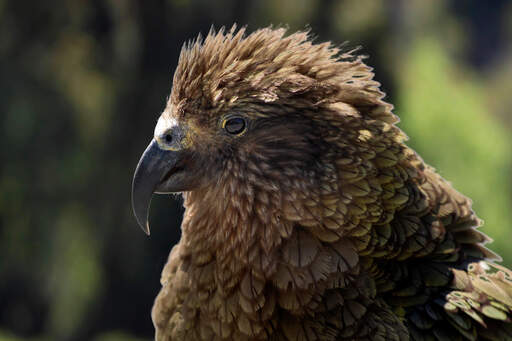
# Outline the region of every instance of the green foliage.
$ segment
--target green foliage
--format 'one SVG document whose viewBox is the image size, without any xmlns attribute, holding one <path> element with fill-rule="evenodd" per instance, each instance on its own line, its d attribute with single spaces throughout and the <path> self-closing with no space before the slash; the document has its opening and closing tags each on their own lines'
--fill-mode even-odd
<svg viewBox="0 0 512 341">
<path fill-rule="evenodd" d="M 101 294 L 102 285 L 102 269 L 100 265 L 98 248 L 100 244 L 93 235 L 88 232 L 94 228 L 80 205 L 73 203 L 64 207 L 55 227 L 55 236 L 52 240 L 51 254 L 46 272 L 47 276 L 47 294 L 53 303 L 50 315 L 50 328 L 55 336 L 59 339 L 71 334 L 74 329 L 79 325 L 83 317 L 91 313 L 91 301 Z"/>
</svg>

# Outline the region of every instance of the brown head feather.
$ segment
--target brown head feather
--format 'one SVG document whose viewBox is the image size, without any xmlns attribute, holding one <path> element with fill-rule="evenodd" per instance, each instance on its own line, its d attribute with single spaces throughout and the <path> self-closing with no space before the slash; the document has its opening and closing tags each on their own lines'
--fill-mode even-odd
<svg viewBox="0 0 512 341">
<path fill-rule="evenodd" d="M 286 30 L 282 28 L 278 29 L 264 28 L 245 36 L 245 28 L 238 30 L 235 25 L 226 33 L 223 28 L 217 32 L 211 30 L 203 42 L 200 36 L 194 41 L 183 46 L 173 81 L 173 89 L 169 102 L 181 114 L 215 115 L 221 111 L 249 102 L 275 103 L 297 105 L 298 103 L 312 107 L 320 107 L 339 102 L 350 104 L 365 105 L 372 109 L 362 111 L 372 117 L 391 123 L 396 122 L 396 117 L 391 114 L 391 106 L 381 101 L 384 94 L 378 90 L 379 83 L 373 80 L 371 68 L 364 64 L 361 56 L 354 55 L 355 50 L 342 52 L 329 42 L 313 44 L 307 31 L 294 33 L 285 37 Z M 379 112 L 371 112 L 380 106 Z"/>
</svg>

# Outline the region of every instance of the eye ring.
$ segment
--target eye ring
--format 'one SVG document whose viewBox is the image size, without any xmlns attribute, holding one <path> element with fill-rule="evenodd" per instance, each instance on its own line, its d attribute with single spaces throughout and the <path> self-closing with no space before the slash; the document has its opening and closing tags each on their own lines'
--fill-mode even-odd
<svg viewBox="0 0 512 341">
<path fill-rule="evenodd" d="M 244 133 L 247 127 L 247 123 L 245 119 L 242 117 L 238 116 L 234 116 L 232 117 L 226 118 L 222 123 L 222 127 L 228 134 L 233 135 L 240 135 Z"/>
</svg>

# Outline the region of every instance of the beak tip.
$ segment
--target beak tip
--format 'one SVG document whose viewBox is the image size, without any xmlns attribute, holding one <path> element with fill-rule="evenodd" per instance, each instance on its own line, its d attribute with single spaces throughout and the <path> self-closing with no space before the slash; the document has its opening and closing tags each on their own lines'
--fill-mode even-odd
<svg viewBox="0 0 512 341">
<path fill-rule="evenodd" d="M 149 236 L 150 235 L 150 231 L 149 224 L 148 220 L 146 220 L 145 224 L 144 224 L 137 219 L 137 222 L 140 227 L 145 234 Z"/>
</svg>

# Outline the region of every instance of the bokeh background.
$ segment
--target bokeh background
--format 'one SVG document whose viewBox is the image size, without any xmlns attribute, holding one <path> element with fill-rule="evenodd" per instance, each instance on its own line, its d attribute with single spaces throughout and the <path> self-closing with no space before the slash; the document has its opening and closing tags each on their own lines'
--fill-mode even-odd
<svg viewBox="0 0 512 341">
<path fill-rule="evenodd" d="M 311 28 L 318 41 L 332 40 L 338 44 L 348 40 L 351 47 L 361 45 L 391 101 L 414 148 L 459 190 L 474 199 L 474 208 L 486 223 L 482 229 L 496 240 L 490 247 L 503 256 L 505 265 L 512 266 L 512 135 L 512 1 L 367 0 L 272 0 L 250 1 L 227 0 L 89 1 L 0 1 L 0 340 L 91 340 L 95 341 L 150 340 L 154 334 L 149 311 L 159 288 L 159 275 L 171 247 L 179 238 L 179 224 L 182 213 L 179 202 L 169 196 L 155 197 L 152 212 L 152 235 L 148 239 L 137 226 L 130 209 L 131 178 L 138 159 L 151 137 L 154 125 L 170 91 L 172 75 L 183 42 L 209 30 L 210 26 L 248 25 L 250 31 L 269 24 L 289 26 L 291 30 Z"/>
</svg>

